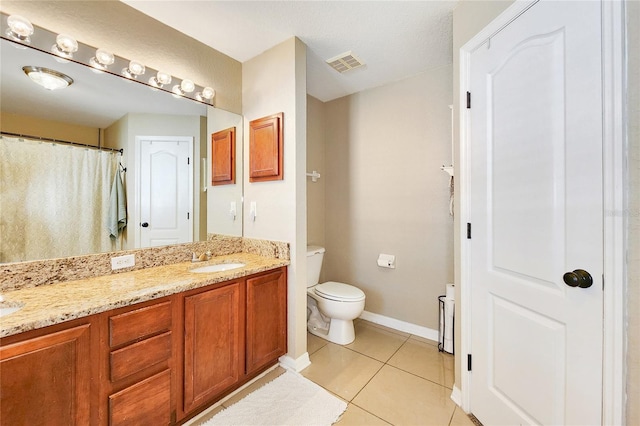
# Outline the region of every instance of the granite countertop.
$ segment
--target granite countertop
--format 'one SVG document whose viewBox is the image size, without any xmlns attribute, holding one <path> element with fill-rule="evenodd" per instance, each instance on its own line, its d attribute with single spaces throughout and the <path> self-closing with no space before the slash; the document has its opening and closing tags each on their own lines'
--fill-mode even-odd
<svg viewBox="0 0 640 426">
<path fill-rule="evenodd" d="M 262 256 L 250 253 L 243 252 L 227 255 L 214 257 L 210 260 L 196 263 L 187 262 L 132 271 L 17 290 L 5 293 L 2 307 L 23 306 L 16 312 L 0 317 L 0 337 L 5 337 L 24 332 L 122 307 L 253 274 L 288 265 L 290 260 Z M 236 263 L 245 263 L 244 267 L 221 272 L 203 273 L 188 272 L 198 267 L 222 263 Z"/>
</svg>

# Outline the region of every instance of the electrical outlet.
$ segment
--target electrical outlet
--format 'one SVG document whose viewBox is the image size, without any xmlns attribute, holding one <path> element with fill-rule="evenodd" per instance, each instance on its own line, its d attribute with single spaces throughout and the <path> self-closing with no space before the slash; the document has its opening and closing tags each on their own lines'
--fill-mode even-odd
<svg viewBox="0 0 640 426">
<path fill-rule="evenodd" d="M 111 258 L 111 264 L 112 270 L 116 270 L 135 266 L 135 257 L 134 253 L 129 255 L 126 255 L 114 257 Z"/>
</svg>

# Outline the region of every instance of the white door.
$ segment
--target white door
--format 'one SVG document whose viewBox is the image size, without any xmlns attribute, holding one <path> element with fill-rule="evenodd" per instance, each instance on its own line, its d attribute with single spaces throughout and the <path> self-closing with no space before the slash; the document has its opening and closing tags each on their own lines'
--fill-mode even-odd
<svg viewBox="0 0 640 426">
<path fill-rule="evenodd" d="M 193 147 L 192 138 L 178 137 L 171 138 L 161 137 L 140 138 L 140 221 L 139 226 L 141 247 L 149 247 L 188 242 L 193 242 L 193 207 L 192 151 Z"/>
<path fill-rule="evenodd" d="M 469 168 L 470 275 L 471 301 L 471 412 L 486 425 L 542 424 L 547 425 L 600 425 L 602 409 L 603 261 L 601 26 L 601 3 L 594 1 L 560 2 L 540 0 L 471 54 Z M 585 269 L 594 280 L 590 288 L 571 287 L 564 282 L 564 273 Z M 576 273 L 565 278 L 587 286 L 589 280 Z"/>
</svg>

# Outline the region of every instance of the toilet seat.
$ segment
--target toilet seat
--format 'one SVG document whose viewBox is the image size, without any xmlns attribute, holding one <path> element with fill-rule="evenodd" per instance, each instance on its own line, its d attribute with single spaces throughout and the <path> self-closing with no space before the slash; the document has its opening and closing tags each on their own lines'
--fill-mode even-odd
<svg viewBox="0 0 640 426">
<path fill-rule="evenodd" d="M 365 299 L 365 295 L 363 291 L 358 288 L 348 284 L 330 281 L 325 283 L 316 285 L 314 288 L 314 292 L 320 297 L 331 300 L 346 302 L 358 302 Z"/>
</svg>

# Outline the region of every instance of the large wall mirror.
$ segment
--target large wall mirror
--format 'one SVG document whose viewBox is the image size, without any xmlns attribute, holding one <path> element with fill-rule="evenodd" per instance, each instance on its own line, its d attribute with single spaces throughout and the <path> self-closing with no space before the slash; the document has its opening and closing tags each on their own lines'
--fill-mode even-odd
<svg viewBox="0 0 640 426">
<path fill-rule="evenodd" d="M 3 143 L 0 161 L 0 263 L 43 259 L 186 242 L 162 232 L 176 220 L 172 215 L 162 216 L 168 209 L 167 204 L 180 199 L 186 206 L 182 216 L 188 220 L 187 238 L 193 241 L 205 240 L 210 233 L 242 236 L 242 117 L 187 98 L 181 98 L 111 73 L 99 72 L 86 65 L 62 59 L 43 51 L 3 39 L 0 48 L 0 123 Z M 235 167 L 238 178 L 232 185 L 211 186 L 211 134 L 229 128 L 236 129 Z M 49 68 L 69 76 L 74 82 L 63 90 L 46 90 L 32 82 L 22 69 L 26 66 Z M 114 237 L 100 223 L 99 215 L 111 222 L 119 206 L 110 200 L 119 191 L 126 193 L 127 226 Z M 95 146 L 103 147 L 99 155 L 113 157 L 104 171 L 93 163 L 78 163 L 70 157 L 89 156 L 83 152 L 96 152 Z M 108 238 L 100 249 L 75 251 L 67 246 L 66 240 L 104 238 L 105 232 Z M 174 148 L 167 151 L 159 147 L 187 143 L 188 168 L 176 166 L 171 156 Z M 172 176 L 177 168 L 186 170 L 188 195 Z M 61 211 L 54 207 L 53 198 L 63 198 L 63 204 L 74 205 L 73 210 Z M 78 142 L 92 147 L 71 146 L 62 141 Z M 151 237 L 145 234 L 154 224 L 157 232 Z M 46 152 L 43 165 L 35 158 Z M 74 181 L 70 186 L 53 181 L 60 178 L 63 182 Z M 176 151 L 175 158 L 181 161 L 182 151 Z M 118 174 L 122 183 L 122 188 L 116 188 Z M 23 246 L 32 241 L 38 242 L 28 249 Z M 84 174 L 79 168 L 89 168 L 89 175 Z M 108 203 L 100 205 L 100 199 L 110 199 Z M 109 148 L 124 151 L 112 153 Z M 98 236 L 92 236 L 99 225 Z M 6 148 L 11 144 L 21 149 Z"/>
</svg>

